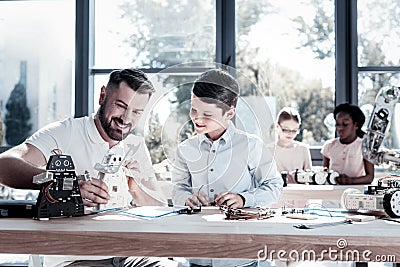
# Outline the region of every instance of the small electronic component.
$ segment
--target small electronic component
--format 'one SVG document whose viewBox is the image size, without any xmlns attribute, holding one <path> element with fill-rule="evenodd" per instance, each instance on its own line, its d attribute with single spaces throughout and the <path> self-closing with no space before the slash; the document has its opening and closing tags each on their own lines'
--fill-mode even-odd
<svg viewBox="0 0 400 267">
<path fill-rule="evenodd" d="M 194 208 L 189 207 L 181 209 L 180 209 L 178 213 L 181 214 L 193 214 L 201 212 L 201 206 L 197 206 L 199 207 L 192 207 Z"/>
<path fill-rule="evenodd" d="M 287 209 L 284 207 L 283 206 L 281 213 L 281 214 L 287 218 L 291 219 L 310 220 L 317 219 L 318 217 L 317 215 L 311 214 L 306 212 L 305 209 L 301 209 L 295 208 Z"/>
<path fill-rule="evenodd" d="M 50 156 L 46 168 L 46 172 L 37 175 L 33 177 L 33 183 L 40 184 L 42 185 L 34 209 L 34 217 L 38 219 L 47 219 L 51 217 L 70 216 L 79 216 L 84 215 L 84 207 L 73 162 L 71 156 L 67 155 L 58 154 Z"/>
<path fill-rule="evenodd" d="M 273 217 L 273 216 L 272 212 L 268 209 L 248 210 L 240 209 L 236 209 L 228 207 L 229 206 L 222 205 L 221 207 L 220 205 L 220 210 L 224 213 L 226 217 L 225 219 L 228 220 L 243 220 L 256 219 L 260 220 L 267 219 Z"/>
</svg>

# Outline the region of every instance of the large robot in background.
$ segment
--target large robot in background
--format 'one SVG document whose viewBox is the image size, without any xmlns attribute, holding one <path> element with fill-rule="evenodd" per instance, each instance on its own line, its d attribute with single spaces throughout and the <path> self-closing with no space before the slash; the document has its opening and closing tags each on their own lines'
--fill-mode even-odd
<svg viewBox="0 0 400 267">
<path fill-rule="evenodd" d="M 386 163 L 391 163 L 396 166 L 400 165 L 400 151 L 396 150 L 380 151 L 380 147 L 384 139 L 390 121 L 394 114 L 395 106 L 399 101 L 400 97 L 400 87 L 393 86 L 389 86 L 381 89 L 378 93 L 375 101 L 375 105 L 368 124 L 366 133 L 363 139 L 363 152 L 364 158 L 373 163 L 379 165 Z"/>
<path fill-rule="evenodd" d="M 378 93 L 375 101 L 375 105 L 368 124 L 366 132 L 363 139 L 362 149 L 364 158 L 377 165 L 386 164 L 392 164 L 395 169 L 400 166 L 400 150 L 380 150 L 381 145 L 390 122 L 394 115 L 395 105 L 400 101 L 400 87 L 393 86 L 389 86 L 381 89 Z M 359 190 L 349 189 L 344 192 L 342 196 L 342 206 L 349 210 L 370 210 L 375 211 L 384 210 L 390 217 L 400 217 L 400 180 L 398 175 L 390 177 L 386 177 L 379 179 L 377 185 L 371 185 L 367 187 L 364 193 L 357 191 Z"/>
</svg>

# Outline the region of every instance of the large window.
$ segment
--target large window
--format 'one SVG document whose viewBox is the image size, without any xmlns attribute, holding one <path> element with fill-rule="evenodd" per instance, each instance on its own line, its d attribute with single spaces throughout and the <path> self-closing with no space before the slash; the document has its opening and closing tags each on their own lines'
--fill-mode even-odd
<svg viewBox="0 0 400 267">
<path fill-rule="evenodd" d="M 282 1 L 276 0 L 258 1 L 238 0 L 236 6 L 236 68 L 249 77 L 252 83 L 243 85 L 243 95 L 251 95 L 266 99 L 262 103 L 269 103 L 274 120 L 278 111 L 285 106 L 290 106 L 299 110 L 303 122 L 298 139 L 311 145 L 320 145 L 326 140 L 334 136 L 334 128 L 329 124 L 324 123 L 333 109 L 335 84 L 334 1 Z M 273 121 L 265 121 L 264 132 L 274 128 Z"/>
<path fill-rule="evenodd" d="M 73 101 L 74 87 L 74 53 L 75 41 L 74 37 L 75 9 L 75 2 L 70 0 L 61 0 L 57 1 L 0 1 L 0 111 L 1 115 L 0 126 L 0 145 L 17 145 L 37 129 L 51 122 L 73 115 L 74 105 Z"/>
<path fill-rule="evenodd" d="M 383 1 L 371 0 L 358 1 L 357 9 L 358 51 L 358 65 L 359 69 L 358 78 L 358 98 L 359 104 L 367 114 L 371 112 L 377 92 L 383 87 L 389 85 L 400 85 L 400 53 L 398 53 L 400 46 L 400 18 L 398 15 L 400 11 L 400 2 L 396 0 L 385 0 Z M 398 119 L 400 116 L 400 107 L 396 107 L 396 112 L 391 125 L 390 133 L 385 141 L 385 145 L 391 147 L 400 148 L 400 126 Z M 373 16 L 371 16 L 371 10 L 373 10 Z"/>
<path fill-rule="evenodd" d="M 300 110 L 303 121 L 299 139 L 312 145 L 317 145 L 334 136 L 333 122 L 328 115 L 336 104 L 346 101 L 357 103 L 368 112 L 378 89 L 387 84 L 398 84 L 400 75 L 398 46 L 400 42 L 400 35 L 398 13 L 400 4 L 394 0 L 365 0 L 361 1 L 333 0 L 307 0 L 303 1 L 253 0 L 222 1 L 218 0 L 197 1 L 139 0 L 132 1 L 122 0 L 59 0 L 55 1 L 0 1 L 0 8 L 0 45 L 0 103 L 3 121 L 21 123 L 21 138 L 7 143 L 18 143 L 23 137 L 49 122 L 72 115 L 79 116 L 95 111 L 97 107 L 99 89 L 107 80 L 107 74 L 113 69 L 132 67 L 143 69 L 151 75 L 161 89 L 168 91 L 155 109 L 155 115 L 161 121 L 176 108 L 177 94 L 176 88 L 187 83 L 215 62 L 225 64 L 238 70 L 241 81 L 244 103 L 262 103 L 269 106 L 268 118 L 261 119 L 264 140 L 270 140 L 273 133 L 269 130 L 276 114 L 282 106 L 292 106 Z M 5 105 L 15 98 L 23 101 L 26 93 L 27 112 L 20 118 L 13 118 Z M 76 60 L 85 63 L 74 65 L 75 47 L 80 47 Z M 201 62 L 195 68 L 186 66 L 188 62 Z M 74 42 L 74 32 L 75 22 L 79 38 Z M 80 77 L 82 73 L 88 74 L 88 83 Z M 7 128 L 18 129 L 14 125 Z M 374 16 L 369 15 L 373 8 Z M 74 90 L 75 79 L 77 86 Z"/>
<path fill-rule="evenodd" d="M 215 30 L 215 1 L 187 0 L 138 0 L 134 1 L 118 0 L 95 0 L 94 4 L 95 10 L 95 55 L 94 60 L 95 68 L 131 67 L 140 68 L 164 68 L 191 61 L 214 61 L 216 37 Z"/>
<path fill-rule="evenodd" d="M 168 1 L 153 0 L 121 1 L 100 0 L 94 2 L 94 58 L 93 62 L 94 76 L 93 111 L 97 110 L 98 97 L 101 86 L 107 83 L 108 70 L 113 69 L 130 67 L 144 69 L 149 75 L 157 88 L 157 93 L 151 98 L 151 112 L 144 115 L 136 130 L 138 134 L 145 135 L 151 154 L 153 162 L 158 163 L 173 153 L 177 142 L 191 134 L 190 126 L 186 123 L 189 110 L 187 106 L 190 95 L 190 85 L 202 71 L 213 66 L 216 56 L 216 11 L 215 1 L 192 0 Z"/>
<path fill-rule="evenodd" d="M 23 142 L 25 138 L 44 125 L 74 115 L 74 97 L 75 25 L 75 1 L 69 0 L 46 1 L 0 1 L 0 146 L 13 146 Z M 38 191 L 11 189 L 0 185 L 0 199 L 12 199 L 17 200 L 36 199 Z M 29 255 L 0 255 L 0 262 L 11 265 L 28 264 Z"/>
</svg>

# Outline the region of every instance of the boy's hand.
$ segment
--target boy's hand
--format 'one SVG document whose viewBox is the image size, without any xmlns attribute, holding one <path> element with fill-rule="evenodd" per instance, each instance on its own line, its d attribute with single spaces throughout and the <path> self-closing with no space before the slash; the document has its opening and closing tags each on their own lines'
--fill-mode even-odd
<svg viewBox="0 0 400 267">
<path fill-rule="evenodd" d="M 244 204 L 242 197 L 240 195 L 229 192 L 222 192 L 222 193 L 218 195 L 215 199 L 216 205 L 225 205 L 231 208 L 243 208 Z"/>
<path fill-rule="evenodd" d="M 191 197 L 186 200 L 185 205 L 190 207 L 193 208 L 201 205 L 202 206 L 209 206 L 210 204 L 210 200 L 206 194 L 204 192 L 200 191 L 193 194 Z"/>
<path fill-rule="evenodd" d="M 140 179 L 140 177 L 139 177 L 141 172 L 140 169 L 140 165 L 138 161 L 134 160 L 126 160 L 123 164 L 124 172 L 127 180 L 128 186 L 128 191 L 131 192 L 132 192 L 136 191 L 139 186 L 136 181 L 135 179 Z"/>
<path fill-rule="evenodd" d="M 125 161 L 122 166 L 122 167 L 126 168 L 125 171 L 126 175 L 130 177 L 137 178 L 139 178 L 135 176 L 139 176 L 141 172 L 141 167 L 138 161 L 136 160 L 125 160 Z"/>
<path fill-rule="evenodd" d="M 90 181 L 78 181 L 82 198 L 83 200 L 83 204 L 86 206 L 94 207 L 98 205 L 99 204 L 106 204 L 110 198 L 107 185 L 102 181 L 98 179 L 92 177 Z"/>
</svg>

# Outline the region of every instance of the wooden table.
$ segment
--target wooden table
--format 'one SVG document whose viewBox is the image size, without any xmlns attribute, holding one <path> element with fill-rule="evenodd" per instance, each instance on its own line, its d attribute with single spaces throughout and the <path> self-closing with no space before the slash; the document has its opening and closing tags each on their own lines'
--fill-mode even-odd
<svg viewBox="0 0 400 267">
<path fill-rule="evenodd" d="M 292 253 L 308 254 L 314 251 L 316 260 L 332 260 L 332 254 L 339 260 L 347 260 L 360 262 L 374 260 L 378 257 L 384 257 L 391 262 L 400 261 L 400 224 L 380 220 L 364 223 L 324 227 L 306 230 L 293 227 L 298 221 L 291 221 L 273 222 L 268 220 L 250 221 L 214 221 L 206 220 L 205 216 L 218 216 L 219 210 L 204 210 L 200 213 L 192 215 L 177 215 L 151 220 L 95 220 L 93 216 L 89 216 L 70 218 L 58 218 L 47 221 L 39 221 L 28 219 L 0 219 L 0 253 L 25 254 L 73 255 L 153 256 L 170 257 L 213 258 L 253 258 L 264 257 L 265 253 L 267 258 L 287 258 Z M 343 254 L 358 251 L 360 258 L 349 258 Z M 342 249 L 337 246 L 339 241 L 348 245 Z M 306 224 L 312 221 L 301 221 Z"/>
</svg>

